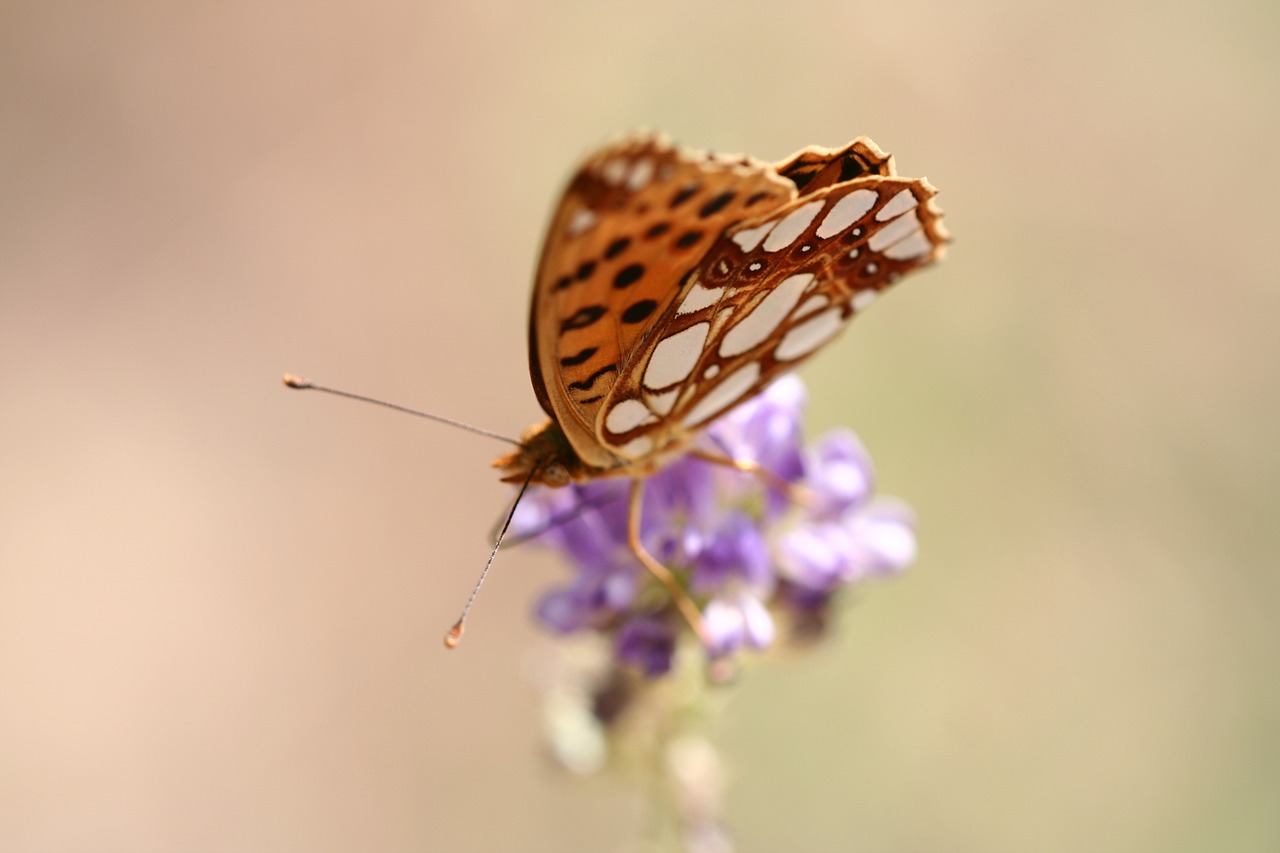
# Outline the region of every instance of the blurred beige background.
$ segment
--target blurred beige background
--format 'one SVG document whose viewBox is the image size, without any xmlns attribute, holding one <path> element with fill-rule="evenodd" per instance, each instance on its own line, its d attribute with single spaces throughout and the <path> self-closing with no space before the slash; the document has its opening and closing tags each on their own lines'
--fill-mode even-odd
<svg viewBox="0 0 1280 853">
<path fill-rule="evenodd" d="M 734 772 L 728 812 L 742 850 L 887 851 L 1272 851 L 1280 848 L 1280 586 L 1277 228 L 1280 10 L 1273 2 L 1082 4 L 1023 3 L 302 3 L 4 3 L 0 17 L 0 850 L 16 851 L 624 850 L 638 811 L 620 784 L 563 778 L 544 761 L 526 659 L 542 636 L 528 618 L 535 595 L 566 568 L 530 549 L 503 555 L 457 654 L 438 646 L 485 557 L 485 534 L 508 494 L 486 467 L 499 445 L 370 408 L 286 392 L 277 378 L 286 369 L 512 433 L 539 416 L 524 363 L 527 288 L 549 205 L 577 158 L 614 132 L 656 126 L 691 145 L 778 159 L 809 143 L 836 145 L 865 132 L 937 185 L 956 241 L 946 263 L 906 283 L 809 368 L 812 430 L 848 423 L 876 456 L 883 490 L 909 500 L 921 515 L 921 561 L 901 580 L 864 589 L 828 649 L 753 667 L 730 710 L 723 739 Z"/>
</svg>

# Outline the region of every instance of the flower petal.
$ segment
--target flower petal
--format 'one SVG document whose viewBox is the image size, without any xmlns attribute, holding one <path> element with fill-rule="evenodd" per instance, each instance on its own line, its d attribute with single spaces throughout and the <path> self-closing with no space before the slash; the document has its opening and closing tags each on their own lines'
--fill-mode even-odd
<svg viewBox="0 0 1280 853">
<path fill-rule="evenodd" d="M 853 541 L 853 562 L 857 567 L 859 576 L 880 575 L 899 572 L 914 562 L 917 552 L 914 515 L 906 505 L 896 501 L 881 499 L 859 511 L 850 514 L 846 524 Z"/>
<path fill-rule="evenodd" d="M 615 649 L 620 659 L 636 665 L 650 675 L 662 675 L 670 670 L 675 647 L 676 630 L 671 621 L 657 616 L 644 615 L 629 620 L 618 630 L 615 640 Z"/>
<path fill-rule="evenodd" d="M 822 437 L 806 456 L 806 483 L 817 498 L 816 512 L 821 516 L 834 518 L 849 509 L 866 501 L 874 486 L 874 473 L 869 455 L 855 436 L 847 430 L 833 430 Z"/>
</svg>

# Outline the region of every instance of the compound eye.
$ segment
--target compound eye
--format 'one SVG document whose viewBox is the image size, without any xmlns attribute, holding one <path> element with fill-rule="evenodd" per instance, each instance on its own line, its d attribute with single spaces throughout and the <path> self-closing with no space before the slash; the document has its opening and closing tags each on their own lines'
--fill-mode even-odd
<svg viewBox="0 0 1280 853">
<path fill-rule="evenodd" d="M 567 485 L 570 481 L 570 477 L 566 468 L 560 462 L 550 462 L 542 468 L 540 480 L 546 485 L 554 487 L 561 487 Z"/>
</svg>

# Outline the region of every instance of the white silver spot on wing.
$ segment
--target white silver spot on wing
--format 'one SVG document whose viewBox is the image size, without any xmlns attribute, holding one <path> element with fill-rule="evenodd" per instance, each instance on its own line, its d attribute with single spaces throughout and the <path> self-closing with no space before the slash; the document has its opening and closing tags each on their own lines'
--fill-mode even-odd
<svg viewBox="0 0 1280 853">
<path fill-rule="evenodd" d="M 646 394 L 646 401 L 649 408 L 658 415 L 665 415 L 669 413 L 673 407 L 680 390 L 679 386 L 661 394 Z"/>
<path fill-rule="evenodd" d="M 569 222 L 567 228 L 567 232 L 570 237 L 576 237 L 582 234 L 596 223 L 598 217 L 592 210 L 584 208 L 574 213 Z"/>
<path fill-rule="evenodd" d="M 655 416 L 644 403 L 637 399 L 632 398 L 620 401 L 611 408 L 606 418 L 605 425 L 612 434 L 623 434 L 645 423 L 656 420 Z"/>
<path fill-rule="evenodd" d="M 746 229 L 735 234 L 732 239 L 745 253 L 753 250 L 775 226 L 777 221 L 766 223 L 751 229 Z"/>
<path fill-rule="evenodd" d="M 626 161 L 620 158 L 616 158 L 607 162 L 601 167 L 600 172 L 602 179 L 607 183 L 615 186 L 621 184 L 626 177 L 628 170 L 628 165 Z"/>
<path fill-rule="evenodd" d="M 714 304 L 720 299 L 721 291 L 717 289 L 709 289 L 699 283 L 689 291 L 677 311 L 677 315 L 690 313 Z"/>
<path fill-rule="evenodd" d="M 710 363 L 705 369 L 703 373 L 704 378 L 709 379 L 713 378 L 718 375 L 721 369 L 720 365 L 717 363 Z"/>
<path fill-rule="evenodd" d="M 788 331 L 774 351 L 774 357 L 779 361 L 793 360 L 809 354 L 823 345 L 839 331 L 843 324 L 840 307 L 833 307 L 798 324 Z"/>
<path fill-rule="evenodd" d="M 793 211 L 781 220 L 768 236 L 763 245 L 764 251 L 771 252 L 777 251 L 789 245 L 802 235 L 826 203 L 820 199 L 806 204 Z"/>
<path fill-rule="evenodd" d="M 647 435 L 641 435 L 619 448 L 621 454 L 633 459 L 642 457 L 647 455 L 653 451 L 653 440 L 651 436 Z"/>
<path fill-rule="evenodd" d="M 829 302 L 828 297 L 821 295 L 813 295 L 804 301 L 794 312 L 794 316 L 801 317 L 826 306 Z"/>
<path fill-rule="evenodd" d="M 759 361 L 749 361 L 727 376 L 696 404 L 684 419 L 686 425 L 693 427 L 717 415 L 742 399 L 754 386 L 759 377 L 761 368 Z"/>
<path fill-rule="evenodd" d="M 918 203 L 911 189 L 907 188 L 900 191 L 878 211 L 875 217 L 877 221 L 886 221 L 916 207 Z"/>
<path fill-rule="evenodd" d="M 799 301 L 808 285 L 815 279 L 813 274 L 804 273 L 791 276 L 781 282 L 772 290 L 743 318 L 732 327 L 722 338 L 718 353 L 723 357 L 732 357 L 749 351 L 765 340 L 783 321 Z"/>
<path fill-rule="evenodd" d="M 905 260 L 921 256 L 932 250 L 932 244 L 922 230 L 918 230 L 882 252 L 886 257 L 896 260 Z"/>
<path fill-rule="evenodd" d="M 868 245 L 872 251 L 879 252 L 907 237 L 920 228 L 920 224 L 915 215 L 907 214 L 896 219 L 886 225 L 870 237 Z"/>
<path fill-rule="evenodd" d="M 851 303 L 855 311 L 862 311 L 874 301 L 878 296 L 880 292 L 873 288 L 870 288 L 857 292 L 851 301 Z"/>
<path fill-rule="evenodd" d="M 634 163 L 627 178 L 626 183 L 627 188 L 633 191 L 637 191 L 649 184 L 653 177 L 655 169 L 653 160 L 646 158 L 641 158 Z"/>
<path fill-rule="evenodd" d="M 816 236 L 823 239 L 829 238 L 843 231 L 856 222 L 873 206 L 878 199 L 877 193 L 869 189 L 859 189 L 844 196 L 835 203 L 823 220 L 816 232 Z"/>
<path fill-rule="evenodd" d="M 663 339 L 656 347 L 645 370 L 643 382 L 646 387 L 654 390 L 663 388 L 686 379 L 696 364 L 702 352 L 710 327 L 709 323 L 703 322 L 697 324 Z"/>
</svg>

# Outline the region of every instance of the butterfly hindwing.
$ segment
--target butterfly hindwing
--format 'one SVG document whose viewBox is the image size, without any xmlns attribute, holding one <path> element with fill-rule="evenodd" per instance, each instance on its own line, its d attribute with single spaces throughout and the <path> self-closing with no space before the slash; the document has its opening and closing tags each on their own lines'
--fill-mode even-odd
<svg viewBox="0 0 1280 853">
<path fill-rule="evenodd" d="M 683 283 L 679 293 L 613 387 L 597 424 L 598 441 L 629 459 L 638 459 L 676 442 L 761 389 L 782 372 L 791 369 L 831 340 L 852 316 L 901 275 L 940 256 L 947 236 L 931 200 L 935 190 L 925 181 L 874 173 L 848 181 L 831 183 L 844 159 L 838 156 L 802 165 L 813 167 L 806 185 L 819 188 L 763 215 L 756 215 L 729 228 L 711 247 Z M 878 162 L 890 172 L 887 154 Z"/>
</svg>

